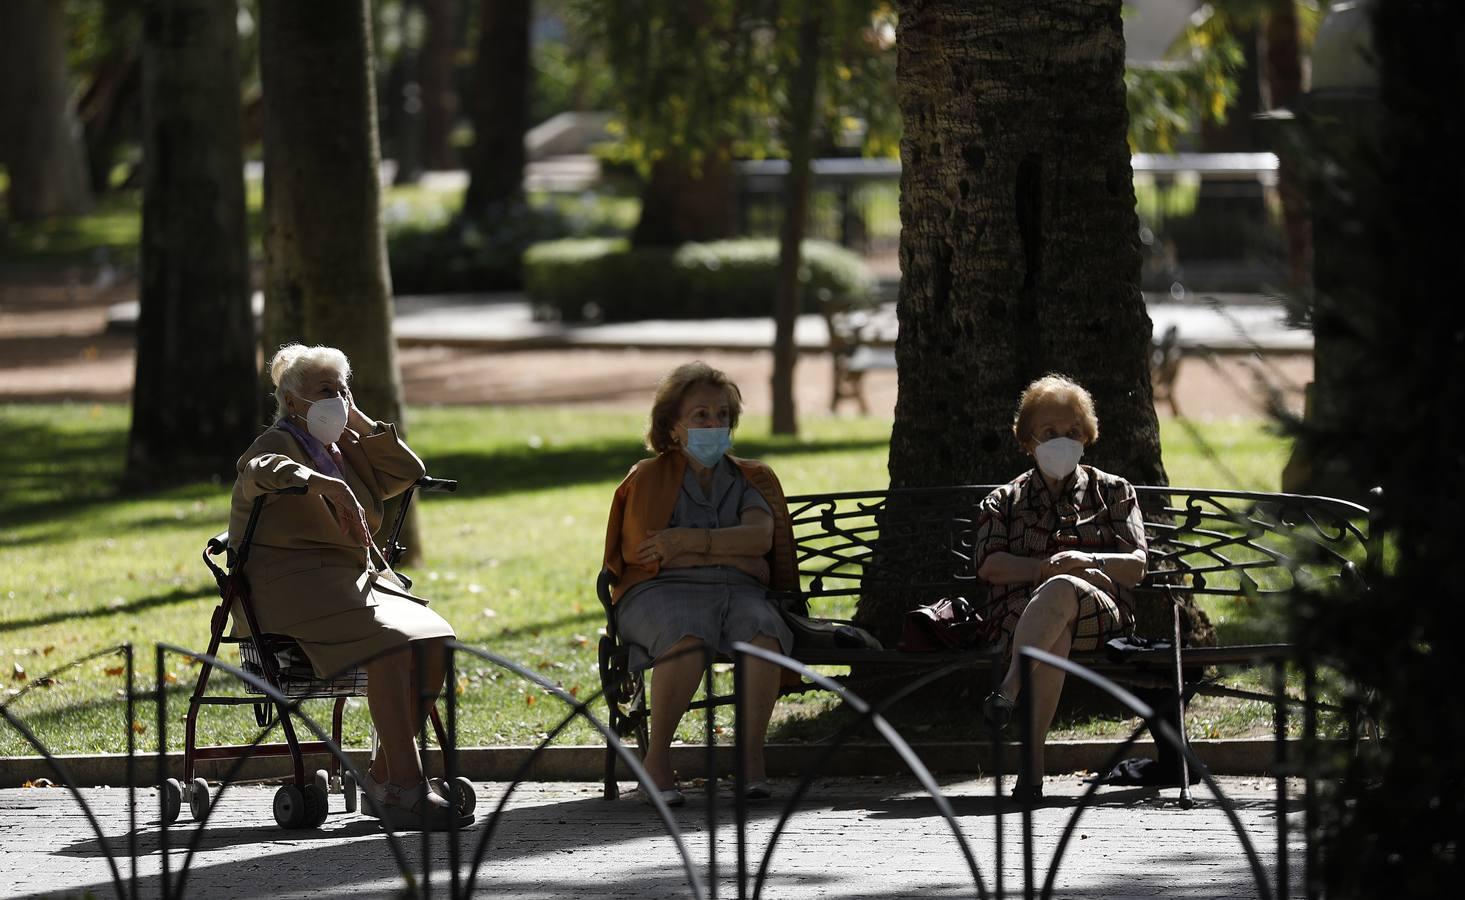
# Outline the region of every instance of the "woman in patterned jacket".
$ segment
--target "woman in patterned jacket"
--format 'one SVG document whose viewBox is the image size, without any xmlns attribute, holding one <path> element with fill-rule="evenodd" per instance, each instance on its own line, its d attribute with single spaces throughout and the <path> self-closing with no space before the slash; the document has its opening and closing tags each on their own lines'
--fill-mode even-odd
<svg viewBox="0 0 1465 900">
<path fill-rule="evenodd" d="M 1027 386 L 1020 398 L 1012 430 L 1024 453 L 1034 458 L 1036 466 L 989 494 L 980 507 L 975 553 L 978 575 L 991 586 L 991 604 L 1011 658 L 1004 678 L 984 702 L 983 715 L 994 729 L 1001 730 L 1011 717 L 1021 687 L 1017 651 L 1028 646 L 1067 658 L 1070 652 L 1092 650 L 1111 637 L 1133 630 L 1133 589 L 1145 575 L 1147 545 L 1135 491 L 1125 479 L 1079 463 L 1085 449 L 1097 441 L 1099 430 L 1092 397 L 1084 388 L 1062 375 L 1048 375 Z M 1013 798 L 1031 800 L 1041 797 L 1045 741 L 1063 684 L 1063 671 L 1037 664 L 1031 672 L 1033 741 L 1026 771 L 1031 781 L 1017 783 Z"/>
</svg>

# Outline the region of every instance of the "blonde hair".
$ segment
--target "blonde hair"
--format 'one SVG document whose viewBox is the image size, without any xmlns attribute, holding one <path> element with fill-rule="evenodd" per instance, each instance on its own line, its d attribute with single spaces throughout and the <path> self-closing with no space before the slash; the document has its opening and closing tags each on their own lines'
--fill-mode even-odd
<svg viewBox="0 0 1465 900">
<path fill-rule="evenodd" d="M 1014 435 L 1020 444 L 1024 444 L 1032 435 L 1032 421 L 1039 406 L 1066 405 L 1079 415 L 1086 437 L 1083 443 L 1087 446 L 1093 444 L 1099 437 L 1099 424 L 1091 394 L 1081 385 L 1064 375 L 1056 373 L 1050 373 L 1030 383 L 1020 396 L 1012 427 Z"/>
<path fill-rule="evenodd" d="M 351 367 L 347 356 L 338 349 L 324 345 L 308 346 L 298 343 L 288 343 L 281 346 L 271 359 L 269 366 L 271 381 L 275 386 L 276 418 L 282 418 L 286 412 L 285 395 L 288 391 L 300 397 L 306 375 L 317 372 L 327 372 L 337 375 L 343 383 L 349 382 Z"/>
<path fill-rule="evenodd" d="M 657 453 L 667 452 L 678 448 L 673 436 L 673 430 L 681 414 L 681 404 L 688 391 L 704 384 L 723 389 L 729 406 L 729 430 L 735 430 L 739 421 L 742 400 L 739 388 L 724 373 L 699 360 L 680 365 L 662 378 L 658 385 L 650 414 L 648 428 L 645 438 L 647 449 Z"/>
</svg>

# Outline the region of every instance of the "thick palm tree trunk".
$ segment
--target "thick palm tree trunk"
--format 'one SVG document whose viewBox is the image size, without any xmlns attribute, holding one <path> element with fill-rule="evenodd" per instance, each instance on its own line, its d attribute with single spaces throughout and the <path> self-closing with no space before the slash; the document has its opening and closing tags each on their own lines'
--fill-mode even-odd
<svg viewBox="0 0 1465 900">
<path fill-rule="evenodd" d="M 132 422 L 127 457 L 128 480 L 139 484 L 232 476 L 235 459 L 255 434 L 259 405 L 255 370 L 256 340 L 249 300 L 250 288 L 246 236 L 238 56 L 234 0 L 154 0 L 146 6 L 143 33 L 144 166 L 141 295 Z"/>
<path fill-rule="evenodd" d="M 1046 372 L 1065 372 L 1094 394 L 1103 433 L 1085 461 L 1141 484 L 1166 483 L 1148 374 L 1151 325 L 1139 292 L 1140 259 L 1126 126 L 1120 0 L 911 0 L 900 5 L 898 92 L 903 120 L 898 368 L 899 390 L 889 463 L 891 487 L 1004 482 L 1030 466 L 1010 432 L 1016 398 L 1027 383 Z M 859 617 L 887 635 L 898 630 L 900 612 L 916 598 L 885 594 L 863 598 Z"/>
</svg>

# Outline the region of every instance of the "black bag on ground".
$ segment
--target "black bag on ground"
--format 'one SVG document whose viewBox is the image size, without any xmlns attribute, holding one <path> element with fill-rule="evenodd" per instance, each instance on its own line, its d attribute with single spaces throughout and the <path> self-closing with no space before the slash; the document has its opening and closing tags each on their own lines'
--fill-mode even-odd
<svg viewBox="0 0 1465 900">
<path fill-rule="evenodd" d="M 902 637 L 896 649 L 905 652 L 943 652 L 973 648 L 987 643 L 987 623 L 965 597 L 938 598 L 938 601 L 908 610 L 903 620 Z"/>
</svg>

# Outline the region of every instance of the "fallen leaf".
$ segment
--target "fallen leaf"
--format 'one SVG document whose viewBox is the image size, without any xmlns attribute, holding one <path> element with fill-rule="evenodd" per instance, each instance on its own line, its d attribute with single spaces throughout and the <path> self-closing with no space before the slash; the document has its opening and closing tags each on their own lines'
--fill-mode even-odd
<svg viewBox="0 0 1465 900">
<path fill-rule="evenodd" d="M 37 685 L 41 687 L 51 687 L 60 683 L 59 680 L 53 677 L 43 677 L 36 682 Z"/>
<path fill-rule="evenodd" d="M 537 696 L 532 694 L 525 694 L 525 701 L 527 706 L 533 706 L 537 701 Z"/>
<path fill-rule="evenodd" d="M 175 684 L 178 682 L 178 678 L 174 672 L 170 671 L 165 674 L 165 682 L 168 684 Z"/>
<path fill-rule="evenodd" d="M 580 615 L 583 611 L 583 605 L 577 601 L 572 604 L 572 613 L 576 615 Z"/>
<path fill-rule="evenodd" d="M 468 680 L 465 678 L 461 678 L 457 680 L 456 690 L 456 694 L 460 696 L 464 694 L 468 686 Z"/>
<path fill-rule="evenodd" d="M 586 636 L 581 634 L 577 634 L 572 637 L 572 645 L 577 646 L 586 646 L 589 642 L 589 638 Z"/>
<path fill-rule="evenodd" d="M 12 679 L 18 681 L 24 681 L 27 677 L 26 671 L 20 663 L 14 661 L 13 668 Z"/>
<path fill-rule="evenodd" d="M 104 674 L 110 676 L 119 676 L 123 674 L 125 670 L 125 666 L 116 666 L 114 667 L 108 667 L 104 669 Z"/>
<path fill-rule="evenodd" d="M 46 788 L 57 786 L 47 778 L 39 778 L 25 781 L 21 786 L 23 788 Z"/>
<path fill-rule="evenodd" d="M 131 726 L 134 733 L 141 734 L 145 733 L 147 727 L 138 721 L 133 721 L 132 726 Z"/>
<path fill-rule="evenodd" d="M 568 690 L 569 695 L 574 698 L 578 698 L 579 688 L 578 684 L 575 686 L 571 686 Z"/>
<path fill-rule="evenodd" d="M 42 651 L 43 655 L 50 655 L 55 649 L 54 645 L 48 645 Z"/>
</svg>

